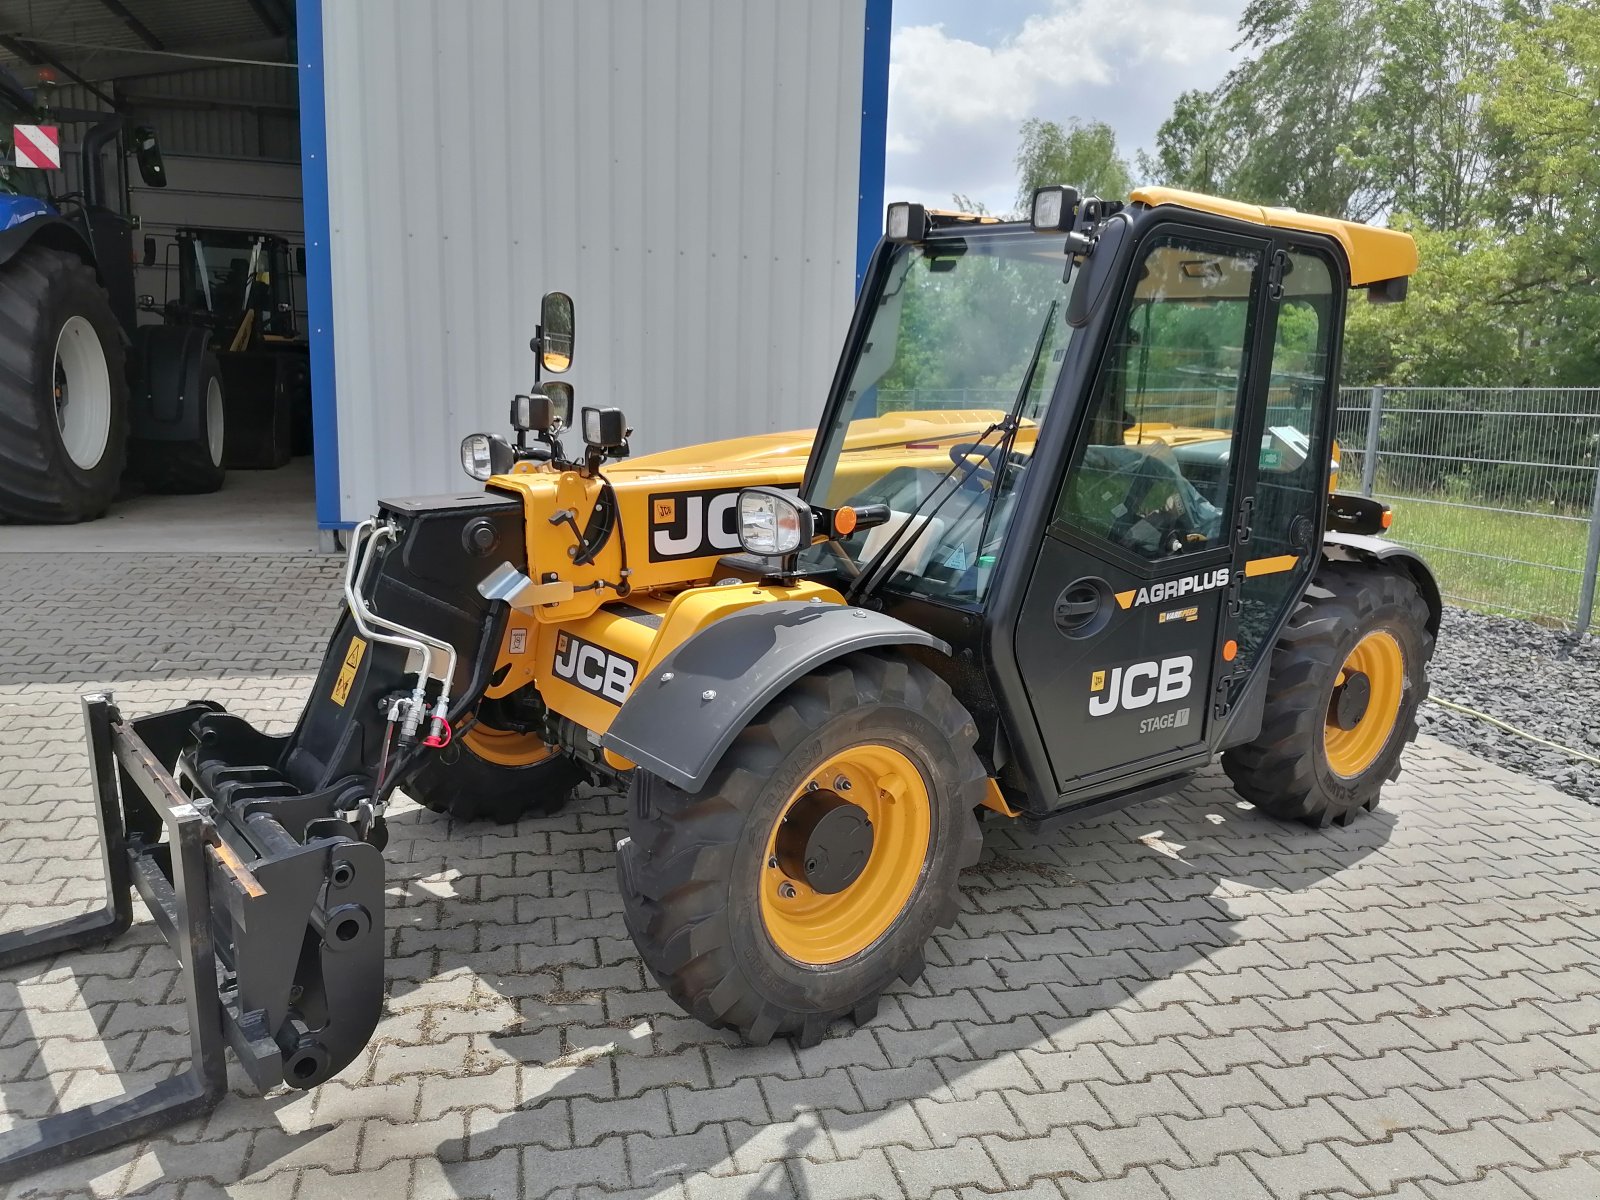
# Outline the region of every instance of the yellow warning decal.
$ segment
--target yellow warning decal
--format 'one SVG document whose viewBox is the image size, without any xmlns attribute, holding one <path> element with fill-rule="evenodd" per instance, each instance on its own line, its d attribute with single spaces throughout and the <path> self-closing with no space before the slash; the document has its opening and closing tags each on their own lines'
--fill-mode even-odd
<svg viewBox="0 0 1600 1200">
<path fill-rule="evenodd" d="M 332 701 L 341 707 L 345 705 L 367 647 L 367 642 L 359 636 L 353 636 L 347 651 L 340 671 L 331 692 Z"/>
<path fill-rule="evenodd" d="M 1286 572 L 1294 569 L 1300 559 L 1298 555 L 1283 555 L 1250 560 L 1245 564 L 1245 575 L 1249 577 Z"/>
</svg>

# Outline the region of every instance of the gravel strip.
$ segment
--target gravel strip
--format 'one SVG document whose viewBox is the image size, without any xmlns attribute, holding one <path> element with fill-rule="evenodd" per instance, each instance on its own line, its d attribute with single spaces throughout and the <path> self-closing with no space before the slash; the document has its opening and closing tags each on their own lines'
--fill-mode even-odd
<svg viewBox="0 0 1600 1200">
<path fill-rule="evenodd" d="M 1590 635 L 1576 642 L 1571 636 L 1523 621 L 1446 607 L 1431 670 L 1432 696 L 1471 707 L 1548 740 L 1600 759 L 1600 639 Z M 1418 717 L 1421 730 L 1524 774 L 1542 779 L 1570 794 L 1600 805 L 1600 764 L 1585 762 L 1469 716 L 1426 703 Z"/>
</svg>

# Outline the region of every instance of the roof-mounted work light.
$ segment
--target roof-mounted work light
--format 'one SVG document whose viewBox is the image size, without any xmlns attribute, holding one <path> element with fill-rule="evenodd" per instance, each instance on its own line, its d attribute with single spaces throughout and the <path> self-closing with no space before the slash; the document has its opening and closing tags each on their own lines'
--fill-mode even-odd
<svg viewBox="0 0 1600 1200">
<path fill-rule="evenodd" d="M 1031 208 L 1031 225 L 1036 232 L 1066 232 L 1072 228 L 1077 216 L 1080 195 L 1076 188 L 1064 185 L 1048 185 L 1034 190 Z"/>
<path fill-rule="evenodd" d="M 897 202 L 888 205 L 885 224 L 885 236 L 888 241 L 900 243 L 917 243 L 925 240 L 928 230 L 928 221 L 925 206 L 909 202 Z"/>
</svg>

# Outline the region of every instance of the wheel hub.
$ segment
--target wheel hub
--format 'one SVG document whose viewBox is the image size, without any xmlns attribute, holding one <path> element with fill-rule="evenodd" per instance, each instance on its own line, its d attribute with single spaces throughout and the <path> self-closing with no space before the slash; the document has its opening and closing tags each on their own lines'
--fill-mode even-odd
<svg viewBox="0 0 1600 1200">
<path fill-rule="evenodd" d="M 1343 731 L 1353 730 L 1366 715 L 1371 702 L 1372 692 L 1371 680 L 1366 673 L 1359 671 L 1347 671 L 1344 682 L 1335 688 L 1330 713 L 1334 724 Z"/>
<path fill-rule="evenodd" d="M 789 809 L 777 833 L 775 848 L 780 868 L 789 878 L 802 880 L 817 893 L 829 896 L 844 891 L 860 877 L 872 855 L 874 831 L 866 811 L 832 790 L 818 789 L 806 793 Z"/>
</svg>

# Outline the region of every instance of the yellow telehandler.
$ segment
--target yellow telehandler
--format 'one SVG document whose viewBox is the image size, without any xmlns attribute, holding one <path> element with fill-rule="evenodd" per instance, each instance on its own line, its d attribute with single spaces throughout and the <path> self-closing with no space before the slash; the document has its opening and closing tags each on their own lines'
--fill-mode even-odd
<svg viewBox="0 0 1600 1200">
<path fill-rule="evenodd" d="M 616 407 L 574 408 L 571 385 L 541 378 L 574 362 L 572 300 L 551 292 L 534 339 L 535 387 L 511 403 L 512 439 L 474 433 L 460 448 L 473 491 L 387 500 L 350 537 L 342 612 L 296 729 L 271 737 L 205 699 L 154 716 L 124 716 L 106 694 L 84 700 L 110 893 L 105 911 L 0 941 L 0 966 L 107 939 L 128 927 L 136 887 L 185 966 L 195 1057 L 189 1073 L 134 1096 L 0 1135 L 0 1177 L 127 1139 L 207 1109 L 222 1095 L 224 1042 L 258 1086 L 313 1087 L 350 1064 L 374 1032 L 384 999 L 384 808 L 398 788 L 440 813 L 502 822 L 556 810 L 585 781 L 630 791 L 628 826 L 616 858 L 626 923 L 646 967 L 685 1011 L 758 1044 L 779 1035 L 814 1044 L 835 1019 L 870 1020 L 885 989 L 921 973 L 926 939 L 958 913 L 958 874 L 980 854 L 980 817 L 1044 828 L 1171 791 L 1219 759 L 1240 793 L 1265 813 L 1324 827 L 1373 808 L 1413 734 L 1441 609 L 1433 574 L 1414 553 L 1383 537 L 1391 515 L 1380 503 L 1338 492 L 1334 414 L 1344 309 L 1353 288 L 1380 302 L 1403 299 L 1417 250 L 1404 233 L 1154 187 L 1111 201 L 1056 185 L 1036 192 L 1029 220 L 1008 222 L 891 204 L 816 432 L 770 434 L 631 459 L 628 418 Z"/>
</svg>

